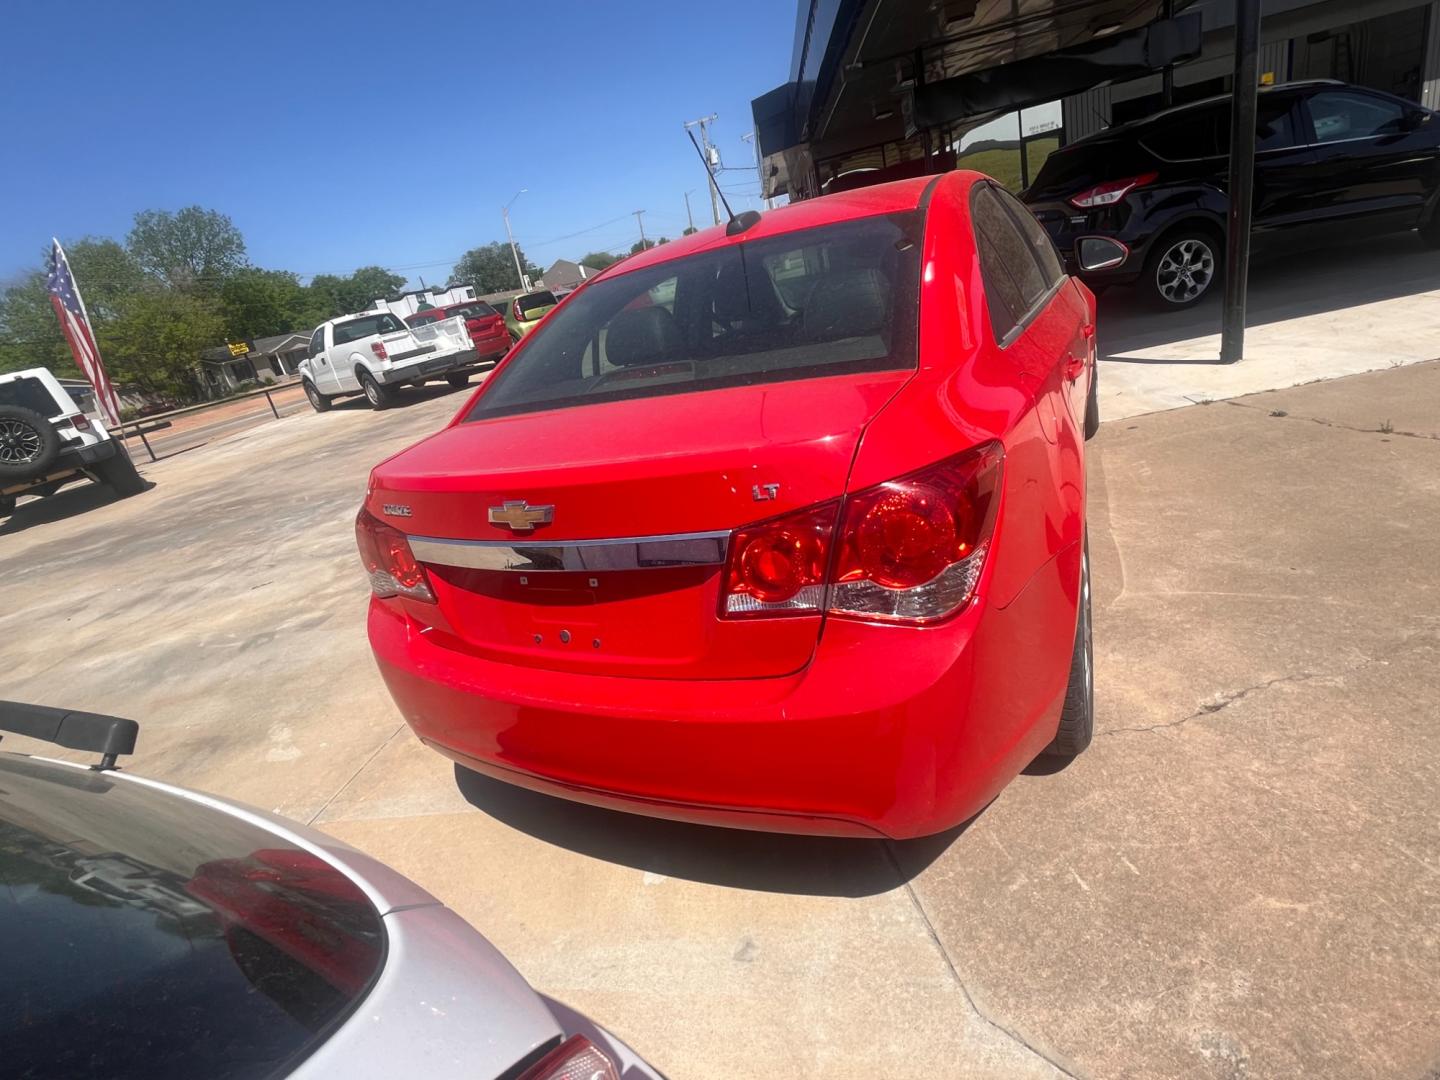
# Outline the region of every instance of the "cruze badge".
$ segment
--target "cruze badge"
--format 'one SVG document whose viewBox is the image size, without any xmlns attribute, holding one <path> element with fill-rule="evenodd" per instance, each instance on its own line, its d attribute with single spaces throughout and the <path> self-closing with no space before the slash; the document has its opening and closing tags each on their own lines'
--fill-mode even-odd
<svg viewBox="0 0 1440 1080">
<path fill-rule="evenodd" d="M 382 504 L 382 513 L 387 516 L 408 518 L 412 516 L 412 509 L 409 505 L 399 504 Z"/>
<path fill-rule="evenodd" d="M 488 519 L 491 524 L 506 526 L 518 532 L 531 531 L 537 524 L 549 524 L 554 518 L 554 505 L 531 506 L 524 500 L 518 501 L 507 501 L 501 506 L 493 506 L 489 508 Z"/>
</svg>

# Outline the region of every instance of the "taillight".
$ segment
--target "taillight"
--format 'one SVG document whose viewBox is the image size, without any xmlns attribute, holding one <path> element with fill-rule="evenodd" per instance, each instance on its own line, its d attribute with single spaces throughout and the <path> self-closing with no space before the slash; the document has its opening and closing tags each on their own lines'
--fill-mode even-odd
<svg viewBox="0 0 1440 1080">
<path fill-rule="evenodd" d="M 619 1071 L 613 1062 L 584 1035 L 575 1035 L 542 1059 L 534 1066 L 522 1074 L 519 1080 L 620 1080 Z"/>
<path fill-rule="evenodd" d="M 973 598 L 995 521 L 1003 459 L 1003 448 L 995 441 L 916 472 L 834 501 L 737 529 L 731 536 L 721 596 L 722 618 L 815 614 L 825 610 L 842 617 L 921 624 L 952 616 Z"/>
<path fill-rule="evenodd" d="M 356 519 L 355 528 L 359 552 L 373 592 L 378 597 L 404 596 L 433 603 L 434 598 L 424 569 L 415 558 L 405 534 L 381 521 L 362 506 Z"/>
<path fill-rule="evenodd" d="M 518 322 L 524 321 L 524 316 L 518 299 L 512 302 L 512 311 L 514 319 Z"/>
<path fill-rule="evenodd" d="M 385 346 L 382 342 L 376 341 L 370 344 L 371 350 L 378 359 L 382 360 L 386 360 L 388 356 Z"/>
<path fill-rule="evenodd" d="M 70 418 L 70 422 L 77 431 L 87 432 L 91 430 L 92 425 L 87 416 L 83 414 L 78 414 Z"/>
<path fill-rule="evenodd" d="M 810 614 L 824 609 L 826 573 L 830 559 L 831 541 L 839 507 L 836 500 L 793 514 L 782 516 L 741 528 L 731 535 L 720 613 L 728 617 Z"/>
<path fill-rule="evenodd" d="M 1004 453 L 998 443 L 991 443 L 899 479 L 847 496 L 828 609 L 834 614 L 889 621 L 925 622 L 948 617 L 973 597 L 994 523 Z"/>
<path fill-rule="evenodd" d="M 1079 208 L 1088 209 L 1112 205 L 1119 202 L 1134 189 L 1154 182 L 1158 177 L 1158 173 L 1151 172 L 1120 180 L 1106 182 L 1074 195 L 1069 200 L 1071 204 Z"/>
</svg>

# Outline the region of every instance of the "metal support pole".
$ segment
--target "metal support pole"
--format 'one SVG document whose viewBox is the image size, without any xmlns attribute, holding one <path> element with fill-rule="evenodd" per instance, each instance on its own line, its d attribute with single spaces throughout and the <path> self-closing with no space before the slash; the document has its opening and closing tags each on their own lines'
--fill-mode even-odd
<svg viewBox="0 0 1440 1080">
<path fill-rule="evenodd" d="M 280 418 L 278 411 L 273 401 L 270 390 L 266 388 L 264 394 L 273 414 L 276 419 Z"/>
<path fill-rule="evenodd" d="M 508 213 L 509 206 L 529 189 L 521 189 L 502 209 L 502 214 L 512 255 L 517 273 L 517 277 L 520 289 L 526 291 L 530 290 L 530 285 L 522 267 L 518 254 L 518 250 L 511 229 Z"/>
<path fill-rule="evenodd" d="M 149 443 L 143 431 L 137 430 L 136 434 L 138 434 L 149 456 L 152 463 L 158 460 L 153 449 Z"/>
<path fill-rule="evenodd" d="M 1250 248 L 1258 97 L 1258 54 L 1261 23 L 1261 0 L 1235 0 L 1235 54 L 1231 117 L 1231 139 L 1229 165 L 1229 207 L 1227 229 L 1225 291 L 1220 362 L 1229 363 L 1241 360 L 1244 346 Z"/>
<path fill-rule="evenodd" d="M 684 195 L 687 217 L 688 231 L 695 231 L 689 196 L 693 192 L 687 191 Z"/>
</svg>

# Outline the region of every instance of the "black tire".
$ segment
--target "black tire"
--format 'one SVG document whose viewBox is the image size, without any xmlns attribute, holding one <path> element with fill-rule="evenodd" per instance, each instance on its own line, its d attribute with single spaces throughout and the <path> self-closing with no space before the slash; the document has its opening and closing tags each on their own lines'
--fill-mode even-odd
<svg viewBox="0 0 1440 1080">
<path fill-rule="evenodd" d="M 458 373 L 446 375 L 446 382 L 451 388 L 460 389 L 469 385 L 469 373 Z"/>
<path fill-rule="evenodd" d="M 1057 732 L 1053 740 L 1042 753 L 1048 757 L 1072 758 L 1087 748 L 1092 740 L 1094 727 L 1093 623 L 1092 618 L 1088 535 L 1082 549 L 1081 595 L 1069 682 Z"/>
<path fill-rule="evenodd" d="M 1183 310 L 1191 307 L 1215 292 L 1223 272 L 1224 246 L 1216 234 L 1204 229 L 1183 229 L 1161 237 L 1152 249 L 1140 284 L 1149 303 L 1164 310 Z"/>
<path fill-rule="evenodd" d="M 332 408 L 333 399 L 320 393 L 313 383 L 307 379 L 303 381 L 304 392 L 314 411 L 318 413 L 328 411 Z"/>
<path fill-rule="evenodd" d="M 395 388 L 384 386 L 377 382 L 368 371 L 360 369 L 357 374 L 361 388 L 372 408 L 378 411 L 390 407 L 396 400 Z"/>
<path fill-rule="evenodd" d="M 1100 414 L 1098 400 L 1098 358 L 1093 366 L 1090 385 L 1086 401 L 1086 408 L 1084 420 L 1084 438 L 1088 440 L 1093 438 L 1100 428 Z"/>
<path fill-rule="evenodd" d="M 28 480 L 44 474 L 56 461 L 61 449 L 58 433 L 45 417 L 32 410 L 18 406 L 0 405 L 0 481 L 14 482 Z"/>
<path fill-rule="evenodd" d="M 121 498 L 128 498 L 147 490 L 148 485 L 138 472 L 134 463 L 125 447 L 117 444 L 114 456 L 94 466 L 94 471 L 102 483 L 109 487 Z"/>
</svg>

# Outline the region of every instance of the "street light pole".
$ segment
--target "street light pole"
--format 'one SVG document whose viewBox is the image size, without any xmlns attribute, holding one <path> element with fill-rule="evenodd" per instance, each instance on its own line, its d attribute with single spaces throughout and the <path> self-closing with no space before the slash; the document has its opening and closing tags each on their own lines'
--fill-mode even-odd
<svg viewBox="0 0 1440 1080">
<path fill-rule="evenodd" d="M 502 209 L 502 215 L 514 261 L 520 288 L 525 291 L 529 291 L 531 287 L 528 279 L 524 272 L 519 258 L 518 251 L 511 229 L 508 213 L 509 207 L 523 194 L 529 189 L 521 189 Z"/>
<path fill-rule="evenodd" d="M 1226 244 L 1226 269 L 1220 362 L 1232 363 L 1242 359 L 1244 350 L 1258 110 L 1258 52 L 1261 27 L 1261 0 L 1235 0 L 1235 58 L 1230 122 L 1229 201 Z"/>
</svg>

